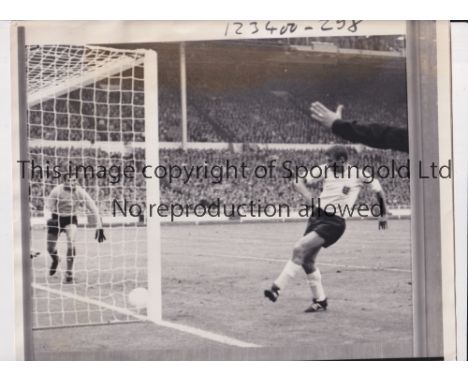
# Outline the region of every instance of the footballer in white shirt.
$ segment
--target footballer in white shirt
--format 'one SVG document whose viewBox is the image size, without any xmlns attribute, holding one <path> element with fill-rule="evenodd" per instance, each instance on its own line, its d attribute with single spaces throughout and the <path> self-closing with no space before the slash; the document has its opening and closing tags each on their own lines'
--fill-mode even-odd
<svg viewBox="0 0 468 382">
<path fill-rule="evenodd" d="M 47 222 L 47 250 L 52 259 L 49 274 L 51 277 L 56 273 L 59 262 L 59 258 L 57 250 L 57 241 L 61 232 L 65 232 L 67 239 L 66 268 L 64 283 L 73 283 L 73 269 L 74 259 L 76 254 L 75 241 L 78 225 L 77 213 L 82 203 L 90 210 L 96 221 L 96 229 L 95 238 L 100 244 L 106 239 L 104 233 L 98 208 L 96 204 L 85 189 L 78 184 L 75 176 L 72 175 L 67 177 L 64 183 L 58 185 L 53 188 L 46 200 L 46 206 L 52 214 L 51 218 Z"/>
<path fill-rule="evenodd" d="M 323 187 L 319 200 L 319 206 L 311 206 L 312 211 L 303 237 L 295 243 L 292 254 L 292 258 L 287 262 L 282 271 L 270 288 L 264 291 L 264 296 L 274 303 L 278 298 L 280 293 L 286 286 L 288 282 L 301 272 L 305 272 L 312 295 L 312 303 L 304 312 L 309 313 L 327 310 L 328 302 L 322 283 L 322 279 L 320 271 L 316 264 L 317 255 L 322 247 L 326 248 L 334 244 L 344 233 L 346 226 L 346 218 L 358 211 L 355 204 L 358 196 L 364 184 L 368 183 L 378 199 L 378 229 L 387 229 L 386 205 L 384 194 L 378 179 L 371 179 L 361 170 L 347 164 L 348 156 L 346 148 L 340 145 L 333 145 L 325 153 L 327 163 L 315 169 L 316 171 L 304 179 L 300 179 L 294 183 L 294 188 L 308 200 L 313 200 L 312 195 L 306 184 L 323 180 Z"/>
</svg>

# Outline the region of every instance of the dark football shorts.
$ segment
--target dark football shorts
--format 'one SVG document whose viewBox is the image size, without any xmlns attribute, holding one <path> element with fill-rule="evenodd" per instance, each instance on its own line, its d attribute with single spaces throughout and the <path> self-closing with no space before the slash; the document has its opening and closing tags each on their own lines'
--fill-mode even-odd
<svg viewBox="0 0 468 382">
<path fill-rule="evenodd" d="M 47 226 L 49 235 L 50 234 L 58 234 L 65 230 L 65 228 L 69 225 L 73 224 L 78 225 L 78 220 L 76 215 L 66 216 L 60 216 L 56 214 L 52 214 L 52 218 L 47 221 Z"/>
<path fill-rule="evenodd" d="M 305 235 L 313 231 L 325 240 L 323 247 L 327 248 L 333 244 L 342 236 L 345 231 L 346 226 L 345 219 L 339 216 L 334 215 L 330 216 L 326 215 L 324 211 L 320 209 L 314 209 L 313 216 L 309 217 L 304 235 Z"/>
</svg>

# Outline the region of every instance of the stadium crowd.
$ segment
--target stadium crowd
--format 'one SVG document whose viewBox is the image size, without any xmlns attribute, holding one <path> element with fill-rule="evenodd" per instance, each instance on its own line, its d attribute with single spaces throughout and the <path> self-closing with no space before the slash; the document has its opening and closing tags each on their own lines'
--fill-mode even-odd
<svg viewBox="0 0 468 382">
<path fill-rule="evenodd" d="M 175 164 L 195 166 L 205 163 L 223 165 L 228 160 L 238 168 L 242 162 L 246 164 L 249 170 L 246 178 L 227 179 L 218 185 L 208 179 L 192 179 L 185 185 L 182 180 L 176 180 L 171 183 L 161 182 L 161 200 L 165 203 L 185 203 L 194 205 L 202 200 L 212 201 L 219 197 L 224 204 L 243 204 L 251 201 L 278 205 L 284 203 L 295 209 L 305 202 L 301 196 L 293 189 L 292 184 L 294 180 L 289 177 L 289 173 L 282 169 L 282 164 L 286 161 L 291 161 L 291 166 L 304 166 L 308 167 L 323 164 L 324 160 L 323 150 L 263 150 L 255 148 L 251 148 L 238 153 L 227 150 L 189 150 L 185 152 L 177 150 L 160 150 L 160 160 L 162 165 Z M 392 159 L 397 165 L 407 165 L 408 154 L 393 152 L 385 152 L 374 150 L 364 150 L 359 153 L 351 148 L 349 163 L 360 167 L 370 166 L 374 169 L 385 166 L 390 168 Z M 409 179 L 395 175 L 380 179 L 386 193 L 387 201 L 391 207 L 406 206 L 410 205 Z M 253 169 L 261 165 L 267 165 L 271 159 L 276 160 L 276 167 L 272 177 L 260 178 L 254 175 Z M 370 205 L 375 202 L 369 189 L 365 187 L 358 202 Z M 319 183 L 314 194 L 318 197 L 320 190 Z"/>
<path fill-rule="evenodd" d="M 139 89 L 127 90 L 113 90 L 102 88 L 96 83 L 57 98 L 52 98 L 31 106 L 28 111 L 29 139 L 36 139 L 64 141 L 78 141 L 87 140 L 92 142 L 107 141 L 144 141 L 144 93 Z"/>
<path fill-rule="evenodd" d="M 311 100 L 320 100 L 333 108 L 342 103 L 345 107 L 345 114 L 347 119 L 384 123 L 398 127 L 407 128 L 407 119 L 406 104 L 402 102 L 396 102 L 383 96 L 373 101 L 371 106 L 364 98 L 357 98 L 353 90 L 341 89 L 339 97 L 329 95 L 337 93 L 291 81 L 286 84 L 282 83 L 263 89 L 248 89 L 219 93 L 197 91 L 193 97 L 193 103 L 198 105 L 197 109 L 202 115 L 196 119 L 198 125 L 191 124 L 189 119 L 188 129 L 192 141 L 207 141 L 206 132 L 199 128 L 204 117 L 204 125 L 214 127 L 210 131 L 209 141 L 225 141 L 220 133 L 216 137 L 216 131 L 227 132 L 230 141 L 246 143 L 343 143 L 340 139 L 321 127 L 309 117 L 309 109 Z M 163 141 L 169 137 L 161 136 Z"/>
<path fill-rule="evenodd" d="M 356 97 L 352 86 L 348 89 L 339 84 L 327 84 L 327 90 L 319 83 L 308 84 L 301 81 L 285 80 L 259 88 L 248 87 L 229 91 L 220 91 L 197 89 L 189 90 L 187 113 L 189 142 L 216 142 L 225 141 L 247 143 L 340 143 L 341 141 L 320 126 L 308 116 L 311 101 L 319 100 L 333 108 L 339 103 L 344 104 L 346 118 L 384 123 L 407 128 L 406 103 L 392 101 L 383 95 L 369 104 L 366 95 L 372 97 L 372 91 L 378 91 L 370 83 L 361 85 L 362 97 Z M 28 117 L 30 139 L 98 142 L 107 141 L 144 142 L 144 93 L 137 91 L 115 91 L 95 90 L 92 86 L 79 91 L 75 91 L 66 96 L 46 101 L 30 108 Z M 178 90 L 168 87 L 161 87 L 159 94 L 159 141 L 181 141 L 181 110 Z M 379 87 L 385 86 L 381 79 Z"/>
<path fill-rule="evenodd" d="M 238 205 L 253 202 L 257 204 L 286 204 L 293 210 L 306 202 L 292 187 L 293 180 L 281 166 L 286 161 L 291 161 L 291 166 L 310 166 L 323 164 L 323 150 L 262 150 L 252 146 L 241 152 L 234 152 L 230 150 L 190 150 L 189 151 L 160 149 L 160 165 L 165 166 L 174 165 L 191 167 L 205 164 L 225 166 L 227 160 L 238 169 L 243 162 L 247 167 L 246 176 L 242 177 L 239 171 L 237 178 L 232 176 L 219 183 L 213 178 L 193 177 L 187 181 L 183 179 L 174 179 L 171 183 L 164 177 L 160 182 L 160 192 L 161 204 L 187 204 L 193 206 L 203 201 L 211 203 L 219 198 L 221 203 Z M 71 161 L 75 165 L 92 166 L 96 174 L 100 165 L 108 169 L 113 165 L 123 168 L 128 164 L 140 171 L 145 164 L 144 149 L 136 149 L 128 153 L 110 153 L 101 149 L 87 148 L 83 149 L 69 148 L 31 148 L 31 158 L 36 164 L 63 165 Z M 111 214 L 111 204 L 114 199 L 121 201 L 125 200 L 145 206 L 146 188 L 145 178 L 138 174 L 133 178 L 122 177 L 118 182 L 112 183 L 112 177 L 89 176 L 84 177 L 82 171 L 80 182 L 98 203 L 102 212 L 106 215 Z M 362 167 L 367 165 L 375 169 L 381 166 L 391 167 L 391 160 L 400 165 L 407 165 L 408 154 L 375 150 L 364 150 L 359 153 L 350 148 L 350 164 Z M 410 205 L 409 180 L 396 174 L 380 180 L 384 188 L 389 206 L 394 208 Z M 31 182 L 31 203 L 35 212 L 40 215 L 44 207 L 44 200 L 58 180 L 41 177 L 36 173 Z M 271 159 L 276 159 L 276 167 L 271 177 L 261 178 L 254 175 L 253 169 L 261 165 L 267 165 Z M 374 204 L 372 193 L 365 186 L 358 203 Z M 315 188 L 314 195 L 318 197 L 320 184 Z"/>
</svg>

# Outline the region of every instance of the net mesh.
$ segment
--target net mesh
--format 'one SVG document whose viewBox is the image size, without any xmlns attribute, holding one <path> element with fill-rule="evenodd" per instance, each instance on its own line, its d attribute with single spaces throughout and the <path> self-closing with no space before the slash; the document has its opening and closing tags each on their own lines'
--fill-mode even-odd
<svg viewBox="0 0 468 382">
<path fill-rule="evenodd" d="M 144 52 L 85 46 L 56 46 L 27 46 L 28 126 L 30 187 L 31 225 L 32 247 L 42 254 L 33 258 L 33 304 L 34 324 L 36 328 L 109 323 L 127 321 L 146 314 L 145 310 L 138 310 L 128 303 L 128 293 L 136 287 L 147 287 L 146 229 L 143 221 L 137 218 L 113 214 L 112 200 L 145 206 L 146 192 L 145 180 L 139 171 L 145 163 Z M 64 175 L 71 169 L 75 172 L 80 165 L 78 182 L 89 194 L 98 207 L 105 226 L 106 241 L 100 245 L 94 238 L 95 230 L 89 211 L 83 205 L 76 213 L 79 222 L 75 242 L 74 283 L 64 284 L 67 245 L 67 235 L 62 232 L 57 243 L 58 254 L 61 260 L 56 275 L 49 277 L 50 257 L 47 251 L 47 234 L 46 221 L 50 214 L 46 207 L 46 199 L 53 188 L 64 179 L 57 174 Z M 134 178 L 116 179 L 121 170 L 129 166 L 136 169 Z"/>
</svg>

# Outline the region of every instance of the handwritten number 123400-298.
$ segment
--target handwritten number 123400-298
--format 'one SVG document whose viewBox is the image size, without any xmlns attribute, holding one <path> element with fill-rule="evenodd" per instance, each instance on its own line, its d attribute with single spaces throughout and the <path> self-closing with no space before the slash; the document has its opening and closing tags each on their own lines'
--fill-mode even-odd
<svg viewBox="0 0 468 382">
<path fill-rule="evenodd" d="M 358 30 L 358 27 L 362 20 L 338 20 L 334 21 L 328 20 L 319 20 L 321 21 L 294 23 L 296 22 L 285 22 L 259 21 L 242 22 L 238 21 L 232 22 L 227 22 L 225 30 L 225 36 L 255 35 L 256 34 L 263 31 L 268 33 L 273 37 L 288 35 L 289 36 L 310 31 L 315 31 L 328 32 L 344 30 L 355 34 Z"/>
</svg>

